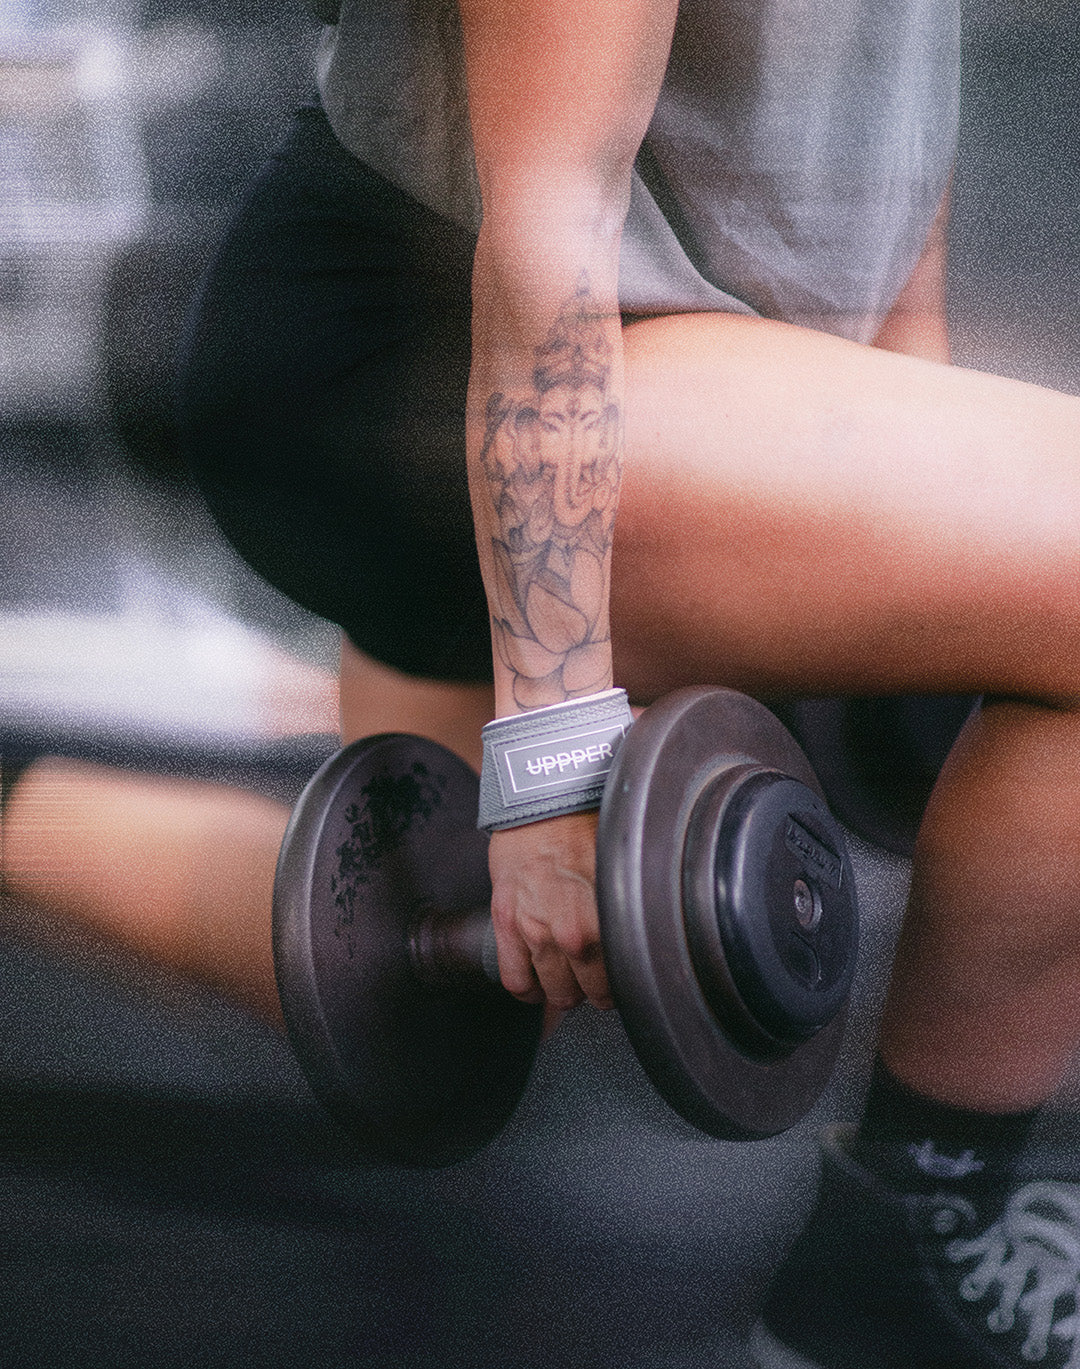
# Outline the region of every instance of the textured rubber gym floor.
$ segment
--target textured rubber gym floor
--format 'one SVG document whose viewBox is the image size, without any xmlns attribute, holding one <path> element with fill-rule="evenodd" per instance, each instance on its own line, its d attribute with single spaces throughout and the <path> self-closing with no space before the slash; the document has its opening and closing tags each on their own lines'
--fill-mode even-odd
<svg viewBox="0 0 1080 1369">
<path fill-rule="evenodd" d="M 836 1082 L 808 1120 L 783 1138 L 748 1147 L 702 1139 L 666 1110 L 646 1084 L 614 1016 L 579 1009 L 545 1046 L 523 1107 L 507 1131 L 482 1157 L 444 1172 L 414 1173 L 357 1164 L 316 1110 L 282 1040 L 227 1004 L 11 906 L 3 909 L 0 938 L 0 1364 L 15 1366 L 268 1365 L 424 1369 L 584 1366 L 599 1369 L 744 1369 L 741 1342 L 758 1296 L 813 1192 L 815 1131 L 824 1120 L 856 1114 L 906 877 L 903 863 L 862 846 L 856 848 L 866 937 L 848 1042 Z M 1080 390 L 1080 277 L 1075 75 L 1080 42 L 1063 4 L 1031 1 L 969 15 L 963 149 L 956 180 L 951 301 L 959 360 Z M 124 612 L 171 632 L 221 619 L 224 607 L 318 656 L 326 638 L 247 581 L 206 533 L 198 558 L 170 549 L 201 527 L 197 513 L 128 481 L 108 453 L 69 436 L 66 464 L 53 430 L 4 433 L 0 506 L 12 519 L 0 541 L 0 614 L 28 618 L 65 608 L 103 621 Z M 168 727 L 207 756 L 237 719 L 235 695 L 209 692 L 200 719 L 168 713 Z M 17 713 L 26 726 L 25 673 L 16 677 L 10 646 L 0 645 L 0 728 Z M 295 789 L 297 768 L 283 762 L 279 776 L 249 775 L 250 782 Z M 1046 1122 L 1067 1137 L 1069 1112 Z M 133 747 L 154 710 L 146 701 Z"/>
</svg>

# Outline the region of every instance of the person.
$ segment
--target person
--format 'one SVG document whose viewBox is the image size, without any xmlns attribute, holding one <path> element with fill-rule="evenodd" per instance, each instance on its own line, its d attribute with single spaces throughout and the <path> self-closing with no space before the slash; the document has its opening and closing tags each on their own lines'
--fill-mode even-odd
<svg viewBox="0 0 1080 1369">
<path fill-rule="evenodd" d="M 320 57 L 321 106 L 305 110 L 239 213 L 206 288 L 188 354 L 183 402 L 188 444 L 213 513 L 244 556 L 285 591 L 343 626 L 343 735 L 370 731 L 366 702 L 479 760 L 481 724 L 593 699 L 615 681 L 639 704 L 686 683 L 726 684 L 759 695 L 957 692 L 984 696 L 947 761 L 924 816 L 866 1112 L 854 1135 L 829 1134 L 820 1203 L 769 1295 L 754 1343 L 761 1365 L 803 1369 L 1077 1363 L 1080 1192 L 1063 1173 L 1022 1169 L 1031 1125 L 1080 1042 L 1076 777 L 1080 758 L 1080 400 L 949 365 L 943 306 L 944 237 L 956 125 L 958 15 L 948 0 L 740 5 L 732 0 L 405 0 L 374 7 L 347 0 Z M 593 893 L 595 813 L 586 808 L 496 830 L 491 843 L 493 906 L 503 984 L 523 999 L 609 1006 Z"/>
</svg>

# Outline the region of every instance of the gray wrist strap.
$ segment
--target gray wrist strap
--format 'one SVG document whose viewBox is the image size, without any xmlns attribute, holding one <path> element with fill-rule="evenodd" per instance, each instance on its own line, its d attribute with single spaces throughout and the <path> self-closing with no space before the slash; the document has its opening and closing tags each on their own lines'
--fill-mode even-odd
<svg viewBox="0 0 1080 1369">
<path fill-rule="evenodd" d="M 511 717 L 498 719 L 484 727 L 478 827 L 489 832 L 531 823 L 545 818 L 598 808 L 615 752 L 633 720 L 624 689 L 614 689 Z"/>
</svg>

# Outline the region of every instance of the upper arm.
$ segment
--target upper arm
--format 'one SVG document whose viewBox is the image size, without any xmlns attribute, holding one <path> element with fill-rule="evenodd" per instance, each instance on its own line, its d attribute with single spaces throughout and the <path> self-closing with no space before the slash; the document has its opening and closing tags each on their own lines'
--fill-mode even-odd
<svg viewBox="0 0 1080 1369">
<path fill-rule="evenodd" d="M 498 213 L 504 204 L 523 197 L 549 214 L 559 215 L 566 199 L 618 201 L 627 194 L 633 162 L 649 123 L 666 67 L 678 0 L 460 0 L 465 46 L 469 104 L 477 166 L 486 213 Z"/>
</svg>

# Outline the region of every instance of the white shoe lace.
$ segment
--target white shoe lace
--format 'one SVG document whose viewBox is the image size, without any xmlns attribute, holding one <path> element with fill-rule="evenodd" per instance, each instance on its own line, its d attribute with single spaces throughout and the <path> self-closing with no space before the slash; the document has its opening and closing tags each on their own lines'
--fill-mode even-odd
<svg viewBox="0 0 1080 1369">
<path fill-rule="evenodd" d="M 955 1239 L 946 1246 L 946 1257 L 955 1263 L 976 1259 L 980 1262 L 964 1276 L 959 1289 L 961 1296 L 972 1303 L 984 1297 L 994 1284 L 1000 1285 L 999 1301 L 986 1318 L 991 1332 L 1006 1332 L 1014 1326 L 1018 1311 L 1028 1318 L 1028 1331 L 1020 1353 L 1029 1362 L 1041 1361 L 1047 1354 L 1051 1335 L 1070 1343 L 1071 1353 L 1063 1369 L 1080 1369 L 1080 1185 L 1039 1181 L 1028 1184 L 1013 1194 L 1000 1217 L 980 1235 L 970 1240 Z M 1060 1298 L 1072 1299 L 1072 1312 L 1054 1321 L 1055 1308 Z"/>
</svg>

